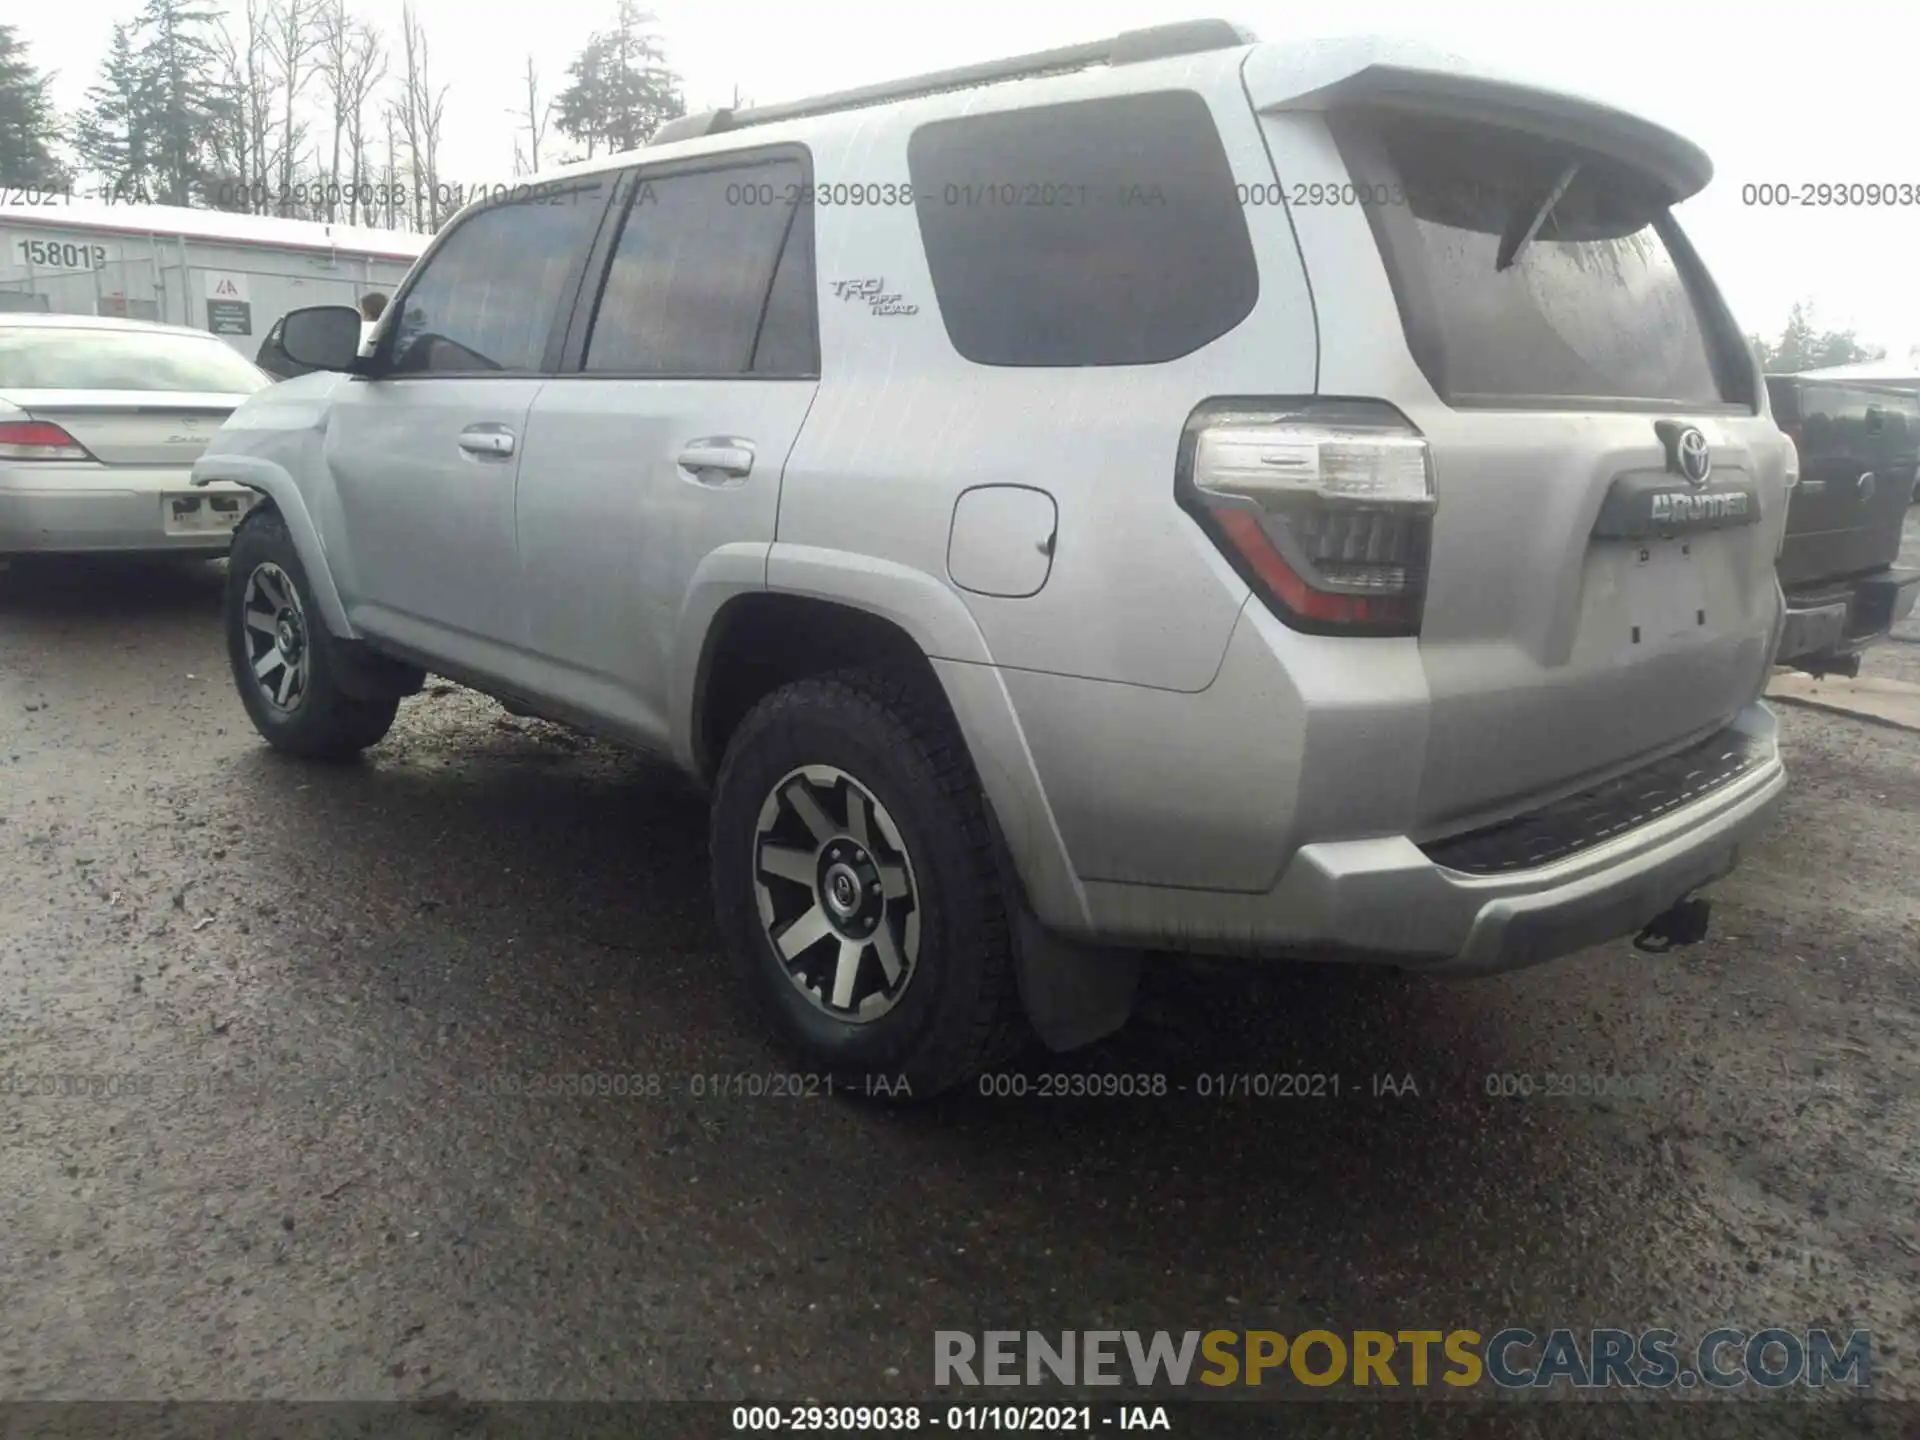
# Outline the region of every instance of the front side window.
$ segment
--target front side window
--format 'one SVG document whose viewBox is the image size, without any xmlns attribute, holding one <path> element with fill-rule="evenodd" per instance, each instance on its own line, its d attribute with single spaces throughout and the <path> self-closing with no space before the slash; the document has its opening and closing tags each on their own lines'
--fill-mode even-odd
<svg viewBox="0 0 1920 1440">
<path fill-rule="evenodd" d="M 531 197 L 492 202 L 468 215 L 434 252 L 417 282 L 406 293 L 387 369 L 392 374 L 538 372 L 557 313 L 572 298 L 563 292 L 591 245 L 605 205 L 606 181 L 595 180 L 565 189 L 543 190 Z"/>
<path fill-rule="evenodd" d="M 797 159 L 782 159 L 639 179 L 614 252 L 589 336 L 583 367 L 590 374 L 681 376 L 769 375 L 805 376 L 818 373 L 810 215 L 799 204 L 806 172 Z"/>
</svg>

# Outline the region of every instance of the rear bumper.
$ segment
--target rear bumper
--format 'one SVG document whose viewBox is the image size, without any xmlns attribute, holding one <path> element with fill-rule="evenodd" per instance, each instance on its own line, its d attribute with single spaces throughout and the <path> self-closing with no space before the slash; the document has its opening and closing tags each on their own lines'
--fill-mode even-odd
<svg viewBox="0 0 1920 1440">
<path fill-rule="evenodd" d="M 186 470 L 135 472 L 90 467 L 63 474 L 48 474 L 52 466 L 0 468 L 0 554 L 157 553 L 224 554 L 231 546 L 231 528 L 197 529 L 169 522 L 165 496 L 176 495 L 200 496 L 200 515 L 211 515 L 212 496 L 238 500 L 242 514 L 259 496 L 242 486 L 218 485 L 195 491 Z"/>
<path fill-rule="evenodd" d="M 1260 895 L 1094 884 L 1087 887 L 1097 931 L 1113 940 L 1255 957 L 1281 954 L 1401 965 L 1431 972 L 1461 975 L 1495 973 L 1542 962 L 1634 933 L 1688 893 L 1729 873 L 1778 806 L 1786 781 L 1772 713 L 1756 703 L 1730 726 L 1752 750 L 1744 770 L 1695 798 L 1547 864 L 1487 874 L 1455 870 L 1433 858 L 1448 846 L 1422 847 L 1404 836 L 1308 844 L 1300 848 L 1272 890 Z"/>
<path fill-rule="evenodd" d="M 1785 623 L 1775 662 L 1800 668 L 1818 668 L 1820 662 L 1854 654 L 1877 642 L 1912 612 L 1920 598 L 1920 570 L 1887 569 L 1840 587 L 1823 587 L 1788 594 Z"/>
</svg>

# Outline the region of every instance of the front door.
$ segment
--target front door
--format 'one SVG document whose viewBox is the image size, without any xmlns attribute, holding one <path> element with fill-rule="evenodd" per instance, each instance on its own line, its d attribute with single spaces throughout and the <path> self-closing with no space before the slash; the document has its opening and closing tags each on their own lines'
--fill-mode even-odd
<svg viewBox="0 0 1920 1440">
<path fill-rule="evenodd" d="M 373 363 L 375 375 L 339 383 L 322 443 L 338 501 L 338 517 L 318 517 L 327 541 L 349 619 L 356 629 L 428 653 L 484 675 L 510 678 L 523 662 L 526 635 L 520 604 L 514 500 L 530 409 L 552 371 L 556 329 L 569 309 L 611 185 L 598 177 L 571 187 L 486 204 L 468 211 L 433 249 L 396 302 L 402 311 Z"/>
</svg>

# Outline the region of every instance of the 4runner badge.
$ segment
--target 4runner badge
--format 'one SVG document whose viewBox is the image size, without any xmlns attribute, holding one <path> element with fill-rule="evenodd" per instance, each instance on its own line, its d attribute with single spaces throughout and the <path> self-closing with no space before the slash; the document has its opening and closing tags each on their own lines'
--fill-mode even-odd
<svg viewBox="0 0 1920 1440">
<path fill-rule="evenodd" d="M 1654 495 L 1651 500 L 1650 519 L 1655 525 L 1696 524 L 1701 522 L 1743 518 L 1749 515 L 1749 496 L 1742 490 L 1713 494 L 1690 494 L 1683 492 L 1668 492 Z"/>
<path fill-rule="evenodd" d="M 900 294 L 886 292 L 884 279 L 879 276 L 856 280 L 844 280 L 832 282 L 832 292 L 837 299 L 863 301 L 869 304 L 871 313 L 876 316 L 913 315 L 918 312 L 918 305 L 904 303 Z"/>
</svg>

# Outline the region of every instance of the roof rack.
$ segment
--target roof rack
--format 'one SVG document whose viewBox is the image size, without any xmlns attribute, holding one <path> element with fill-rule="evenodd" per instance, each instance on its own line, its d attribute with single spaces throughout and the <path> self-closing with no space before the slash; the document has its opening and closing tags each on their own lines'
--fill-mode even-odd
<svg viewBox="0 0 1920 1440">
<path fill-rule="evenodd" d="M 670 121 L 659 128 L 648 144 L 657 146 L 753 126 L 853 109 L 1013 79 L 1068 72 L 1098 65 L 1117 66 L 1253 44 L 1256 38 L 1251 32 L 1221 19 L 1199 19 L 1128 31 L 1109 39 L 981 63 L 786 103 L 739 110 L 720 108 Z"/>
</svg>

